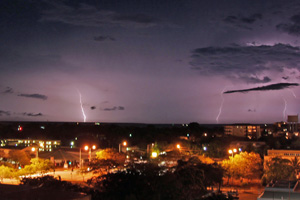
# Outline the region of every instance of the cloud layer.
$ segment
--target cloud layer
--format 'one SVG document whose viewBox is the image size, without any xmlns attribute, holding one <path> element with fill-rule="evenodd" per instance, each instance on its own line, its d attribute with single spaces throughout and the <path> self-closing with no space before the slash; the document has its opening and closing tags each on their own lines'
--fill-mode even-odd
<svg viewBox="0 0 300 200">
<path fill-rule="evenodd" d="M 61 22 L 72 25 L 80 26 L 84 26 L 101 27 L 110 25 L 117 26 L 115 25 L 127 26 L 133 24 L 146 27 L 155 25 L 160 21 L 155 18 L 144 14 L 136 13 L 135 15 L 134 13 L 130 14 L 123 14 L 108 10 L 102 10 L 98 9 L 94 6 L 82 3 L 78 6 L 74 7 L 66 4 L 60 3 L 49 2 L 52 7 L 47 9 L 42 12 L 42 21 L 52 21 Z"/>
<path fill-rule="evenodd" d="M 45 95 L 39 94 L 20 94 L 17 96 L 23 97 L 32 98 L 44 100 L 47 100 L 49 98 Z"/>
<path fill-rule="evenodd" d="M 192 51 L 192 60 L 190 64 L 194 70 L 198 70 L 202 75 L 223 75 L 233 80 L 240 80 L 249 83 L 266 83 L 271 81 L 272 77 L 267 77 L 268 72 L 273 71 L 277 73 L 281 72 L 286 68 L 300 70 L 300 48 L 286 44 L 276 44 L 274 45 L 246 46 L 235 45 L 224 47 L 209 47 L 199 48 Z"/>
<path fill-rule="evenodd" d="M 293 86 L 299 86 L 299 84 L 297 83 L 276 83 L 278 84 L 273 84 L 265 86 L 252 88 L 240 90 L 233 90 L 225 91 L 224 94 L 237 93 L 245 93 L 253 91 L 262 91 L 277 90 L 281 90 L 292 87 Z"/>
</svg>

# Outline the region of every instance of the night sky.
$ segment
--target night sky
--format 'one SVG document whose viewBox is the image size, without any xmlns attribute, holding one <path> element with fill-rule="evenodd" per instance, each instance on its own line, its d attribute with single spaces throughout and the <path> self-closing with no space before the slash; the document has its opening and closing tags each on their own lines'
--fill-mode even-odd
<svg viewBox="0 0 300 200">
<path fill-rule="evenodd" d="M 300 89 L 298 85 L 300 78 L 300 1 L 254 0 L 199 1 L 181 0 L 122 0 L 117 1 L 111 0 L 67 0 L 63 1 L 45 0 L 0 0 L 0 121 L 8 121 L 84 121 L 83 111 L 87 122 L 185 123 L 193 122 L 204 123 L 269 123 L 286 120 L 286 115 L 297 115 L 300 110 Z"/>
</svg>

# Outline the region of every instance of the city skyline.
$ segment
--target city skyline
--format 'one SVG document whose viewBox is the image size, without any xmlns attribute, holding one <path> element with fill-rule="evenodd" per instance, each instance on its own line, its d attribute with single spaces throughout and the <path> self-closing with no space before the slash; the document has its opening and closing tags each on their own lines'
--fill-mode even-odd
<svg viewBox="0 0 300 200">
<path fill-rule="evenodd" d="M 158 1 L 152 0 L 136 2 L 131 0 L 117 1 L 91 1 L 87 0 L 67 1 L 25 1 L 5 0 L 0 3 L 0 121 L 54 121 L 156 123 L 182 123 L 197 122 L 203 124 L 249 123 L 269 123 L 286 120 L 287 115 L 295 115 L 299 113 L 300 46 L 299 42 L 300 30 L 300 1 L 252 1 L 248 0 L 238 1 L 185 1 L 175 0 Z"/>
</svg>

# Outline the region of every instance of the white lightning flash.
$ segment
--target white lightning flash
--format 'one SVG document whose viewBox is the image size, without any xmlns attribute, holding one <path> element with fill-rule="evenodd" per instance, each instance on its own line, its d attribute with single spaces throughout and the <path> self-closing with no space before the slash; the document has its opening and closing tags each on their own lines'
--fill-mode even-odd
<svg viewBox="0 0 300 200">
<path fill-rule="evenodd" d="M 222 112 L 223 105 L 224 103 L 224 99 L 223 94 L 226 88 L 225 86 L 220 95 L 222 100 L 221 103 L 219 110 L 219 112 L 216 118 L 217 125 L 219 122 L 219 118 Z"/>
<path fill-rule="evenodd" d="M 80 104 L 83 117 L 84 121 L 85 123 L 86 121 L 86 117 L 83 107 L 82 100 L 82 96 L 79 90 L 77 89 L 80 99 Z"/>
<path fill-rule="evenodd" d="M 296 95 L 293 90 L 289 89 L 289 90 L 296 99 L 298 99 Z"/>
<path fill-rule="evenodd" d="M 283 98 L 285 104 L 283 112 L 283 121 L 285 121 L 286 112 L 287 108 L 287 102 L 285 98 Z"/>
</svg>

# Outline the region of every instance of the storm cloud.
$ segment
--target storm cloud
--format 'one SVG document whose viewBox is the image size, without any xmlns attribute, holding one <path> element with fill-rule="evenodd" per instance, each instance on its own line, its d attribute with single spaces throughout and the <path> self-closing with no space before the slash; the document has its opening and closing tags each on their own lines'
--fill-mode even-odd
<svg viewBox="0 0 300 200">
<path fill-rule="evenodd" d="M 250 30 L 252 28 L 248 25 L 250 25 L 254 23 L 258 20 L 261 20 L 262 18 L 262 14 L 258 13 L 256 14 L 255 14 L 248 16 L 234 15 L 230 15 L 223 19 L 224 22 L 231 25 L 244 29 L 246 29 Z"/>
<path fill-rule="evenodd" d="M 43 10 L 42 15 L 41 21 L 51 21 L 62 22 L 68 24 L 79 26 L 90 26 L 94 27 L 113 26 L 121 25 L 122 26 L 127 26 L 131 24 L 136 24 L 140 26 L 149 26 L 156 25 L 159 20 L 153 17 L 143 14 L 122 14 L 114 11 L 108 10 L 98 9 L 96 6 L 83 3 L 78 5 L 79 6 L 74 6 L 62 3 L 55 2 L 48 2 L 49 6 L 47 10 Z"/>
<path fill-rule="evenodd" d="M 13 89 L 9 87 L 6 87 L 6 88 L 3 93 L 7 94 L 11 94 L 14 93 Z"/>
<path fill-rule="evenodd" d="M 0 116 L 10 116 L 10 112 L 8 111 L 0 110 Z"/>
<path fill-rule="evenodd" d="M 104 111 L 114 111 L 121 110 L 125 110 L 125 107 L 121 106 L 114 106 L 114 107 L 101 109 Z"/>
<path fill-rule="evenodd" d="M 35 117 L 39 117 L 44 115 L 41 113 L 29 113 L 25 112 L 21 114 L 25 115 L 23 116 Z"/>
<path fill-rule="evenodd" d="M 39 94 L 20 94 L 17 96 L 23 97 L 32 98 L 44 100 L 47 100 L 49 98 L 45 95 Z"/>
<path fill-rule="evenodd" d="M 95 35 L 94 40 L 99 42 L 106 41 L 113 41 L 117 40 L 113 37 L 109 36 L 103 36 L 99 35 L 101 36 L 96 36 Z"/>
<path fill-rule="evenodd" d="M 276 26 L 277 30 L 279 30 L 287 33 L 291 35 L 300 36 L 300 14 L 295 14 L 297 15 L 293 15 L 290 19 L 290 22 L 288 23 L 281 23 Z"/>
<path fill-rule="evenodd" d="M 199 48 L 192 51 L 192 60 L 190 64 L 193 70 L 198 70 L 203 75 L 220 75 L 225 76 L 233 80 L 240 80 L 249 83 L 265 83 L 270 82 L 273 78 L 264 75 L 271 71 L 277 73 L 281 73 L 286 68 L 300 70 L 300 48 L 298 47 L 280 43 L 273 45 L 247 46 L 234 45 L 225 47 L 209 47 Z"/>
<path fill-rule="evenodd" d="M 237 93 L 245 93 L 253 91 L 262 91 L 277 90 L 281 90 L 295 86 L 299 86 L 299 84 L 297 83 L 276 83 L 278 84 L 273 84 L 265 86 L 252 88 L 239 90 L 233 90 L 225 91 L 224 94 Z"/>
</svg>

